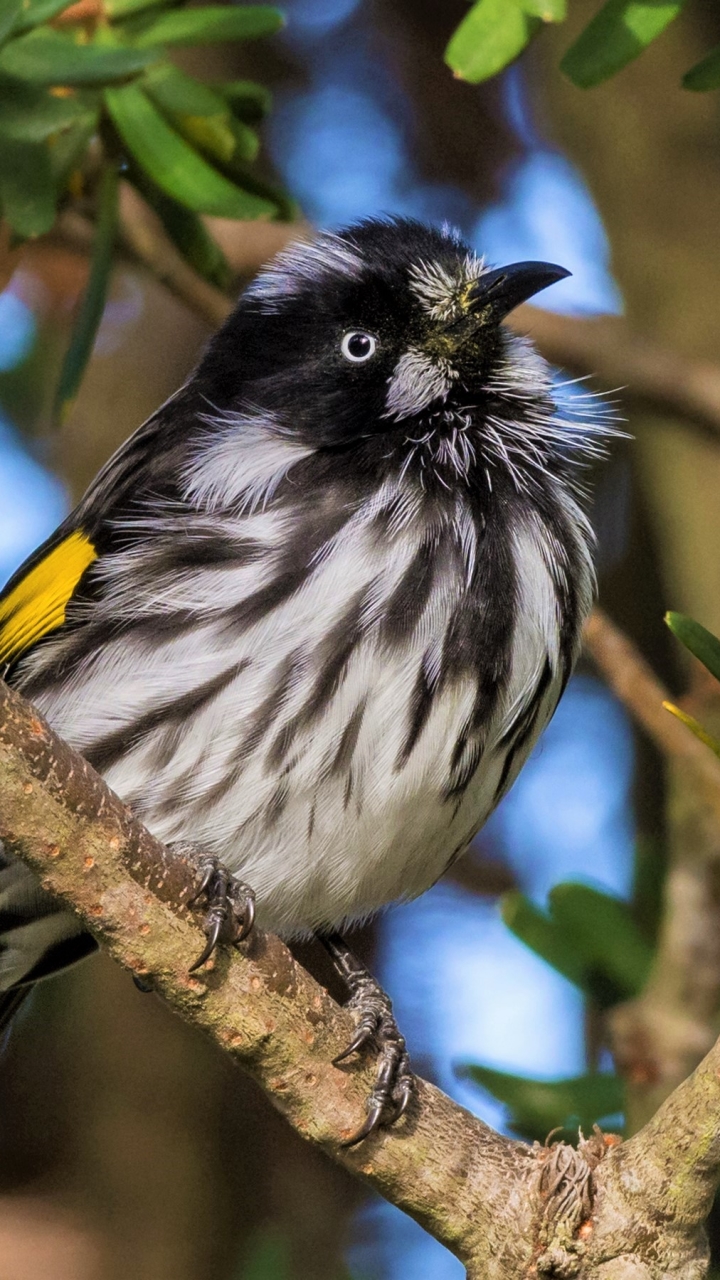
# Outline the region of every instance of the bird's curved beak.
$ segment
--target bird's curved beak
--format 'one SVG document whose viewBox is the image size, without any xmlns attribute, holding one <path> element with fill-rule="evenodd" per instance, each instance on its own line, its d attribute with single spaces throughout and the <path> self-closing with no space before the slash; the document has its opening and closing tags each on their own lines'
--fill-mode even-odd
<svg viewBox="0 0 720 1280">
<path fill-rule="evenodd" d="M 498 323 L 516 307 L 547 287 L 571 275 L 570 271 L 558 265 L 536 261 L 527 261 L 512 264 L 483 273 L 470 287 L 464 300 L 467 311 L 477 318 Z"/>
</svg>

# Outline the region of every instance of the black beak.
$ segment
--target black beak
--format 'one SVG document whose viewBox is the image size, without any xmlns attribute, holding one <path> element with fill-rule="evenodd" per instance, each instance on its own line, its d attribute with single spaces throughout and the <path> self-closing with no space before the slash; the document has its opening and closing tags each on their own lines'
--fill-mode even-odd
<svg viewBox="0 0 720 1280">
<path fill-rule="evenodd" d="M 483 273 L 473 285 L 468 296 L 469 310 L 474 315 L 489 309 L 488 318 L 498 323 L 516 307 L 547 287 L 571 275 L 570 271 L 558 265 L 533 261 L 512 264 Z"/>
</svg>

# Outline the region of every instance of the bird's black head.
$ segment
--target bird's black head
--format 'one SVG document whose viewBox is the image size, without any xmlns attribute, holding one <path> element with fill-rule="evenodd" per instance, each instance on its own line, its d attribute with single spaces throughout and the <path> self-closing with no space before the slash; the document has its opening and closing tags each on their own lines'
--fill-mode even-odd
<svg viewBox="0 0 720 1280">
<path fill-rule="evenodd" d="M 233 315 L 213 341 L 197 374 L 206 399 L 222 413 L 263 412 L 310 449 L 346 448 L 371 438 L 389 448 L 431 434 L 436 449 L 451 432 L 480 432 L 503 420 L 503 402 L 512 403 L 514 429 L 524 414 L 530 420 L 540 404 L 551 414 L 547 368 L 525 341 L 512 335 L 501 323 L 513 307 L 570 273 L 558 266 L 532 261 L 491 270 L 454 234 L 404 219 L 369 220 L 338 234 L 323 234 L 285 249 L 247 289 Z"/>
</svg>

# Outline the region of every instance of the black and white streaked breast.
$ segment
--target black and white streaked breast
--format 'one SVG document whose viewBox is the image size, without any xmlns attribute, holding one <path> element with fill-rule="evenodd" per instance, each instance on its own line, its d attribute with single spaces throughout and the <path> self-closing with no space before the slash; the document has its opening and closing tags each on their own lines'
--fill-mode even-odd
<svg viewBox="0 0 720 1280">
<path fill-rule="evenodd" d="M 338 445 L 293 427 L 279 401 L 264 408 L 256 395 L 236 403 L 211 403 L 203 376 L 144 429 L 149 435 L 174 431 L 154 493 L 166 486 L 172 502 L 120 502 L 85 598 L 73 603 L 66 626 L 21 663 L 13 679 L 163 840 L 197 840 L 257 889 L 259 922 L 288 936 L 367 915 L 388 901 L 422 893 L 466 846 L 511 783 L 554 708 L 573 665 L 593 591 L 589 530 L 563 460 L 573 430 L 553 406 L 547 369 L 526 343 L 504 332 L 483 391 L 482 411 L 469 397 L 446 349 L 412 344 L 398 355 L 384 383 L 384 402 L 372 429 Z M 272 315 L 324 274 L 361 284 L 369 266 L 351 235 L 295 248 L 250 291 L 248 306 Z M 484 264 L 458 248 L 435 263 L 423 258 L 404 267 L 410 306 L 432 321 L 450 318 Z M 138 436 L 116 458 L 99 483 L 123 489 L 125 459 L 137 459 Z"/>
</svg>

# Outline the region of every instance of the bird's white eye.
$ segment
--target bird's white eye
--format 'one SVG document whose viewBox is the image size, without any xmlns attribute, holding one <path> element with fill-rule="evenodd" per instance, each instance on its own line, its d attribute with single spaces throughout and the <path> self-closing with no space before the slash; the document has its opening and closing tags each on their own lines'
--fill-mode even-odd
<svg viewBox="0 0 720 1280">
<path fill-rule="evenodd" d="M 346 359 L 353 363 L 361 363 L 370 359 L 375 353 L 377 346 L 377 342 L 374 336 L 366 332 L 353 330 L 346 333 L 343 337 L 341 345 L 341 352 Z"/>
</svg>

